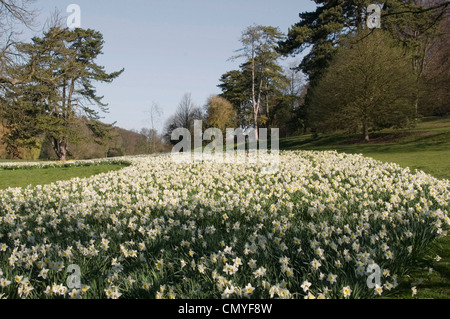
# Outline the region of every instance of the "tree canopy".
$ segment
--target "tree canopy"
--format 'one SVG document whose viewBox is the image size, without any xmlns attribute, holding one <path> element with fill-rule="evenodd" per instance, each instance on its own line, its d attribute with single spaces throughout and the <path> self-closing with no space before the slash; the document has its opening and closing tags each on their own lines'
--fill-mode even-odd
<svg viewBox="0 0 450 319">
<path fill-rule="evenodd" d="M 369 141 L 370 130 L 392 127 L 400 127 L 412 121 L 414 117 L 413 98 L 415 90 L 413 73 L 410 67 L 410 55 L 405 52 L 388 33 L 378 29 L 373 34 L 365 31 L 347 37 L 342 43 L 327 69 L 316 85 L 310 92 L 310 103 L 313 126 L 321 132 L 344 129 L 351 132 L 361 130 L 364 141 Z"/>
<path fill-rule="evenodd" d="M 328 67 L 343 35 L 360 30 L 366 29 L 367 7 L 374 1 L 368 0 L 313 0 L 318 5 L 315 11 L 299 13 L 300 20 L 289 29 L 286 39 L 279 42 L 279 52 L 285 55 L 296 55 L 300 53 L 307 53 L 298 68 L 307 74 L 312 82 Z M 448 3 L 442 2 L 435 4 L 428 4 L 424 1 L 389 0 L 384 2 L 381 13 L 382 23 L 382 28 L 410 45 L 417 45 L 417 36 L 426 32 L 437 25 Z"/>
<path fill-rule="evenodd" d="M 9 92 L 10 110 L 18 112 L 8 112 L 3 116 L 8 132 L 4 138 L 9 147 L 13 149 L 35 143 L 40 135 L 45 135 L 52 143 L 54 151 L 60 160 L 66 160 L 69 142 L 79 142 L 80 136 L 77 118 L 82 116 L 90 120 L 87 125 L 99 143 L 107 136 L 111 126 L 100 122 L 100 112 L 107 112 L 107 104 L 102 102 L 103 97 L 98 95 L 94 86 L 95 82 L 103 82 L 110 83 L 122 73 L 123 69 L 117 72 L 107 73 L 102 66 L 98 65 L 95 60 L 102 52 L 104 41 L 101 33 L 90 29 L 85 30 L 80 28 L 72 30 L 59 27 L 52 27 L 41 37 L 34 37 L 31 43 L 23 43 L 17 46 L 25 62 L 16 66 L 12 72 L 17 80 Z M 16 117 L 18 113 L 25 116 L 19 121 Z M 33 137 L 30 141 L 27 136 Z"/>
</svg>

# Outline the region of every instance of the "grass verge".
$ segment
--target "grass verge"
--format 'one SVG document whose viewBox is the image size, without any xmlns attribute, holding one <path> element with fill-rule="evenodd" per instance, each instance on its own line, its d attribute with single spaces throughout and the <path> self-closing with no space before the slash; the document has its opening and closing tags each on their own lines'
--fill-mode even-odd
<svg viewBox="0 0 450 319">
<path fill-rule="evenodd" d="M 99 165 L 81 166 L 55 167 L 32 168 L 13 170 L 0 168 L 0 189 L 5 189 L 9 187 L 23 187 L 49 184 L 53 182 L 64 180 L 68 180 L 76 177 L 83 178 L 102 173 L 119 170 L 127 166 L 126 164 L 97 164 Z"/>
</svg>

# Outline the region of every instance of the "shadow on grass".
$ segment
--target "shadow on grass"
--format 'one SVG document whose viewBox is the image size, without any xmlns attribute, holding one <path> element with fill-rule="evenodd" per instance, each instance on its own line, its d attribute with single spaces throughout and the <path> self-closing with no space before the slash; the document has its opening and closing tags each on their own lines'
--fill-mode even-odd
<svg viewBox="0 0 450 319">
<path fill-rule="evenodd" d="M 359 135 L 322 135 L 317 137 L 309 136 L 304 136 L 280 139 L 280 150 L 333 150 L 351 153 L 359 153 L 363 152 L 370 153 L 375 153 L 380 152 L 387 153 L 410 152 L 437 151 L 450 150 L 450 132 L 422 135 L 416 135 L 402 139 L 391 139 L 387 138 L 383 139 L 383 143 L 378 144 L 362 143 L 355 143 L 355 138 L 357 139 Z"/>
</svg>

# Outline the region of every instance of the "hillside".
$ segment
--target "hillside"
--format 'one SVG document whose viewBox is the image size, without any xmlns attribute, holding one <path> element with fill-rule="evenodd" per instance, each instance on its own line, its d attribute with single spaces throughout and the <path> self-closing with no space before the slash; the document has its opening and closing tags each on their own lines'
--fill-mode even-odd
<svg viewBox="0 0 450 319">
<path fill-rule="evenodd" d="M 105 143 L 101 145 L 89 140 L 90 134 L 87 128 L 83 128 L 82 137 L 85 138 L 78 143 L 69 143 L 69 159 L 89 159 L 120 156 L 146 154 L 150 153 L 152 148 L 148 135 L 138 132 L 132 131 L 117 127 L 114 128 L 111 139 Z M 41 139 L 41 147 L 37 149 L 22 149 L 21 160 L 57 160 L 56 156 L 49 141 L 43 137 Z M 2 138 L 5 133 L 5 129 L 0 123 L 0 159 L 10 159 L 6 151 L 6 147 L 2 142 Z M 166 150 L 157 136 L 156 151 L 159 152 Z"/>
<path fill-rule="evenodd" d="M 382 161 L 391 162 L 395 162 L 405 167 L 410 167 L 411 170 L 418 169 L 422 170 L 438 178 L 450 179 L 450 128 L 450 117 L 443 118 L 427 118 L 423 119 L 413 128 L 398 130 L 385 130 L 374 133 L 371 137 L 371 141 L 367 143 L 361 142 L 360 134 L 342 134 L 340 133 L 315 136 L 311 135 L 306 135 L 281 139 L 280 142 L 280 149 L 285 150 L 334 150 L 354 154 L 362 154 Z"/>
</svg>

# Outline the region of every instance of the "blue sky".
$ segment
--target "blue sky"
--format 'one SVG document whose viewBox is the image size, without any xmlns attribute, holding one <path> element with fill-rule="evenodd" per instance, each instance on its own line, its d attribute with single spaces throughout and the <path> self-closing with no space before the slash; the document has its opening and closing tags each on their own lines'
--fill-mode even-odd
<svg viewBox="0 0 450 319">
<path fill-rule="evenodd" d="M 158 103 L 162 114 L 155 128 L 161 131 L 167 118 L 174 113 L 179 102 L 185 93 L 191 93 L 194 102 L 201 107 L 210 95 L 221 93 L 217 87 L 221 75 L 230 70 L 237 69 L 241 61 L 226 61 L 241 47 L 239 39 L 243 30 L 254 23 L 279 27 L 282 32 L 286 33 L 289 27 L 299 20 L 298 16 L 300 12 L 314 10 L 315 4 L 310 0 L 184 0 L 71 0 L 67 1 L 55 0 L 39 0 L 35 4 L 40 11 L 39 22 L 43 25 L 45 21 L 55 9 L 61 11 L 63 17 L 69 17 L 66 8 L 72 3 L 81 6 L 81 27 L 95 29 L 103 34 L 105 42 L 103 55 L 96 61 L 110 72 L 125 68 L 125 72 L 111 84 L 97 84 L 99 95 L 104 95 L 104 102 L 109 104 L 109 114 L 105 114 L 103 121 L 110 123 L 115 122 L 117 126 L 127 129 L 139 129 L 150 126 L 148 111 L 152 102 Z"/>
</svg>

